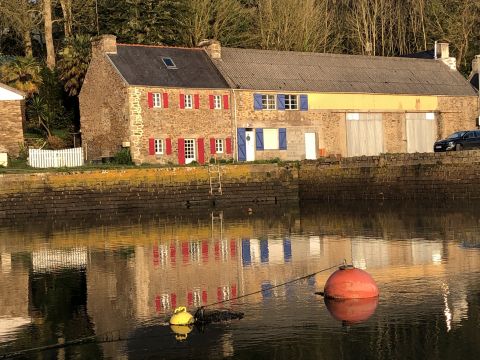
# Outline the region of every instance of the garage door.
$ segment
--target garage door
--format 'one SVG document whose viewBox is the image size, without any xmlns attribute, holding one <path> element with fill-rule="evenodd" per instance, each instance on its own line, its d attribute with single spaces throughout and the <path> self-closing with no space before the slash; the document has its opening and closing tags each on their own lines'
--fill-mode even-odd
<svg viewBox="0 0 480 360">
<path fill-rule="evenodd" d="M 406 123 L 407 145 L 407 153 L 424 152 L 433 152 L 433 145 L 436 140 L 437 131 L 434 113 L 406 113 Z"/>
<path fill-rule="evenodd" d="M 368 155 L 366 156 L 378 155 L 383 152 L 383 133 L 382 114 L 374 113 L 346 113 L 346 120 L 347 142 L 347 156 L 357 156 Z"/>
</svg>

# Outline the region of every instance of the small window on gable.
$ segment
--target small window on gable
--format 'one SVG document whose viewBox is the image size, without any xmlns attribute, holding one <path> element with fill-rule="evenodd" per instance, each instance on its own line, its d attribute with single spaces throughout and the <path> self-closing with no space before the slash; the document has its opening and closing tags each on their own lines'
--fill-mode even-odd
<svg viewBox="0 0 480 360">
<path fill-rule="evenodd" d="M 162 57 L 162 60 L 165 65 L 168 69 L 177 69 L 176 65 L 170 57 Z"/>
</svg>

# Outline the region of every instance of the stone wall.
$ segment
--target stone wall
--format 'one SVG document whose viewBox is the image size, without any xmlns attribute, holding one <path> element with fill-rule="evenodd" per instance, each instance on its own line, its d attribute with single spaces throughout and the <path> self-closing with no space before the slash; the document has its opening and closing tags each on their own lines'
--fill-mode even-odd
<svg viewBox="0 0 480 360">
<path fill-rule="evenodd" d="M 385 154 L 378 156 L 371 157 L 337 158 L 328 158 L 315 161 L 306 161 L 301 164 L 299 175 L 299 197 L 303 200 L 316 200 L 332 202 L 337 202 L 343 200 L 439 200 L 480 199 L 479 183 L 480 171 L 480 150 L 447 153 Z"/>
<path fill-rule="evenodd" d="M 24 142 L 23 132 L 23 128 L 25 116 L 25 105 L 24 101 L 17 100 L 15 101 L 0 101 L 0 152 L 7 152 L 9 156 L 15 157 L 18 156 L 20 149 Z"/>
<path fill-rule="evenodd" d="M 86 161 L 112 156 L 122 149 L 122 142 L 130 141 L 128 116 L 129 110 L 127 99 L 128 91 L 126 83 L 113 66 L 105 54 L 96 51 L 93 56 L 79 96 L 82 143 L 86 156 Z"/>
<path fill-rule="evenodd" d="M 129 91 L 131 140 L 132 157 L 136 163 L 178 164 L 178 138 L 204 139 L 205 161 L 214 156 L 210 151 L 210 138 L 223 139 L 225 144 L 225 138 L 233 138 L 232 115 L 231 103 L 230 99 L 228 109 L 223 109 L 223 95 L 230 95 L 230 91 L 226 89 L 182 89 L 151 87 L 131 87 Z M 171 139 L 172 154 L 153 155 L 149 154 L 149 138 L 160 139 Z M 168 107 L 157 108 L 148 106 L 148 92 L 161 94 L 168 93 Z M 180 94 L 199 95 L 199 109 L 180 109 Z M 222 109 L 210 109 L 209 102 L 209 95 L 222 95 Z M 232 154 L 224 152 L 215 156 L 219 159 L 233 158 L 233 141 L 232 144 Z M 196 140 L 196 152 L 198 160 L 198 144 Z"/>
<path fill-rule="evenodd" d="M 170 213 L 175 214 L 176 209 L 219 207 L 238 205 L 251 206 L 257 204 L 272 204 L 298 201 L 298 170 L 290 165 L 280 166 L 273 164 L 263 165 L 230 165 L 221 168 L 223 194 L 219 195 L 214 182 L 214 196 L 210 195 L 210 179 L 207 167 L 191 167 L 90 171 L 61 173 L 0 174 L 0 217 L 7 218 L 18 216 L 43 216 L 56 213 L 60 216 L 72 216 L 77 212 L 87 212 L 96 217 L 98 211 L 119 212 L 132 212 L 136 209 L 169 209 Z"/>
<path fill-rule="evenodd" d="M 358 112 L 356 109 L 334 110 L 283 111 L 273 110 L 254 111 L 254 93 L 271 94 L 275 95 L 279 92 L 241 90 L 233 92 L 237 107 L 236 116 L 236 125 L 240 128 L 287 128 L 287 150 L 255 151 L 256 159 L 260 160 L 278 157 L 283 160 L 305 160 L 305 151 L 304 132 L 315 132 L 317 136 L 317 156 L 334 155 L 347 156 L 346 112 Z M 438 109 L 432 109 L 436 114 L 438 139 L 443 138 L 456 131 L 475 128 L 475 120 L 477 112 L 477 97 L 454 97 L 438 96 Z M 384 152 L 389 153 L 407 152 L 406 113 L 411 111 L 403 111 L 386 109 L 381 111 L 372 111 L 382 113 Z"/>
</svg>

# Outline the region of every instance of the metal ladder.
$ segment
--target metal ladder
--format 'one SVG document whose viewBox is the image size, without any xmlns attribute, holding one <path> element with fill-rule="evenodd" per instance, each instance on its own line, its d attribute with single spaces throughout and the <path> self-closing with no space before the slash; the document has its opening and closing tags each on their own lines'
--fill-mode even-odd
<svg viewBox="0 0 480 360">
<path fill-rule="evenodd" d="M 221 168 L 215 157 L 215 161 L 213 164 L 209 164 L 208 169 L 209 176 L 210 182 L 210 195 L 214 195 L 214 192 L 218 193 L 219 195 L 223 195 L 221 176 Z"/>
<path fill-rule="evenodd" d="M 224 219 L 223 215 L 223 211 L 219 211 L 216 215 L 212 210 L 211 215 L 211 239 L 214 240 L 219 234 L 219 239 L 223 241 L 223 219 Z M 218 222 L 218 226 L 216 226 L 217 221 Z M 214 230 L 218 230 L 219 227 L 219 232 Z"/>
</svg>

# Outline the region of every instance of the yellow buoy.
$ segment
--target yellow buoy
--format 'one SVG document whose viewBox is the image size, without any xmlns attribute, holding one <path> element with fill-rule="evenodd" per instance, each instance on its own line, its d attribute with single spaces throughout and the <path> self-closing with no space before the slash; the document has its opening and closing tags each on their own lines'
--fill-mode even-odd
<svg viewBox="0 0 480 360">
<path fill-rule="evenodd" d="M 194 326 L 184 325 L 170 325 L 171 330 L 175 333 L 175 338 L 180 341 L 185 340 L 190 332 L 192 331 L 193 327 Z"/>
<path fill-rule="evenodd" d="M 182 325 L 184 326 L 193 324 L 194 320 L 193 316 L 189 313 L 187 311 L 186 307 L 182 306 L 180 306 L 174 310 L 174 313 L 170 319 L 170 325 Z"/>
</svg>

